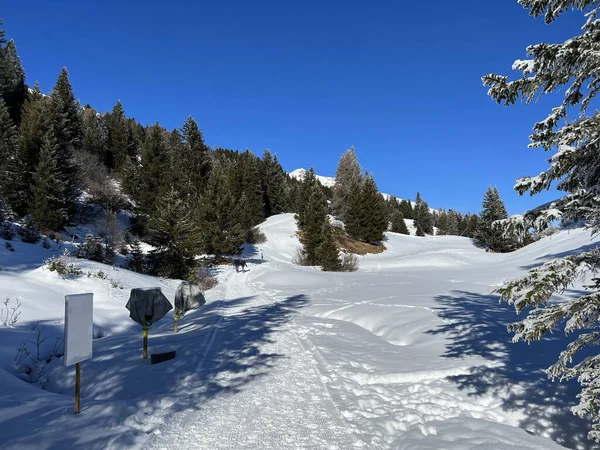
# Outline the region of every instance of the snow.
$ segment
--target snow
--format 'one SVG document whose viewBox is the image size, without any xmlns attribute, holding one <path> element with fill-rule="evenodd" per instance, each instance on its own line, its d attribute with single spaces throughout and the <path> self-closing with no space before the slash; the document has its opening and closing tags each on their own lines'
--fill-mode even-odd
<svg viewBox="0 0 600 450">
<path fill-rule="evenodd" d="M 316 175 L 316 177 L 321 184 L 326 187 L 333 187 L 335 184 L 335 177 L 328 177 L 324 176 Z M 299 168 L 287 174 L 291 177 L 298 180 L 302 180 L 304 177 L 307 170 L 303 169 L 304 168 Z"/>
<path fill-rule="evenodd" d="M 54 250 L 14 241 L 15 252 L 9 252 L 0 244 L 0 298 L 9 293 L 23 301 L 22 315 L 15 328 L 0 327 L 0 448 L 177 449 L 533 449 L 592 448 L 585 437 L 588 424 L 569 411 L 576 402 L 577 385 L 550 382 L 542 371 L 554 361 L 565 342 L 558 334 L 536 345 L 513 344 L 505 325 L 517 319 L 513 308 L 489 294 L 490 288 L 556 256 L 599 244 L 585 229 L 564 230 L 510 254 L 487 253 L 475 247 L 471 239 L 452 236 L 417 237 L 388 233 L 383 254 L 360 256 L 357 273 L 327 273 L 290 263 L 299 245 L 291 213 L 271 217 L 260 227 L 267 237 L 266 243 L 244 248 L 250 270 L 239 274 L 229 266 L 219 266 L 219 286 L 206 292 L 207 304 L 180 320 L 180 332 L 174 335 L 172 312 L 150 329 L 149 350 L 176 348 L 176 359 L 154 365 L 141 358 L 141 332 L 125 310 L 130 288 L 159 286 L 172 302 L 178 281 L 159 279 L 88 261 L 77 260 L 86 273 L 102 270 L 126 288 L 111 288 L 108 280 L 91 276 L 65 280 L 39 266 Z M 74 368 L 63 368 L 61 360 L 53 360 L 51 379 L 42 389 L 17 378 L 12 364 L 18 345 L 31 337 L 30 325 L 40 320 L 49 334 L 48 345 L 62 332 L 65 294 L 94 291 L 94 359 L 82 363 L 82 414 L 73 416 Z M 577 286 L 563 295 L 576 295 Z"/>
</svg>

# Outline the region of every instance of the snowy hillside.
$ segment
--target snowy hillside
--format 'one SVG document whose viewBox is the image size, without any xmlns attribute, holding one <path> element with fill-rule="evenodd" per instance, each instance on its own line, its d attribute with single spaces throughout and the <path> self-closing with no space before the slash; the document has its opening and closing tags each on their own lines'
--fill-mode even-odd
<svg viewBox="0 0 600 450">
<path fill-rule="evenodd" d="M 323 186 L 328 187 L 333 187 L 335 184 L 335 177 L 328 177 L 324 176 L 316 175 L 316 177 Z M 287 174 L 291 177 L 298 180 L 302 180 L 304 177 L 307 170 L 303 169 L 304 168 L 299 168 Z"/>
<path fill-rule="evenodd" d="M 39 266 L 54 250 L 14 241 L 15 253 L 0 246 L 0 295 L 21 299 L 23 314 L 15 328 L 0 327 L 0 448 L 5 449 L 132 449 L 468 449 L 559 449 L 558 443 L 569 448 L 593 448 L 586 438 L 587 424 L 570 413 L 569 408 L 577 402 L 574 384 L 552 384 L 543 372 L 564 345 L 561 336 L 534 345 L 512 344 L 505 325 L 517 319 L 513 309 L 489 294 L 489 288 L 555 256 L 600 243 L 582 229 L 562 231 L 511 254 L 487 253 L 473 246 L 471 239 L 449 236 L 420 238 L 389 233 L 384 253 L 359 257 L 361 267 L 354 273 L 324 273 L 315 268 L 295 266 L 291 262 L 298 245 L 293 214 L 270 217 L 261 227 L 269 240 L 259 247 L 265 252 L 261 262 L 257 246 L 245 247 L 250 270 L 239 274 L 230 266 L 219 267 L 219 286 L 207 292 L 207 305 L 181 319 L 179 335 L 172 332 L 172 312 L 151 328 L 149 350 L 176 348 L 177 358 L 154 366 L 141 359 L 141 332 L 124 307 L 131 287 L 159 286 L 172 302 L 177 281 L 152 278 L 97 263 L 78 261 L 86 272 L 103 271 L 125 289 L 113 288 L 108 280 L 92 276 L 64 281 Z M 73 416 L 74 368 L 63 369 L 61 359 L 52 364 L 51 379 L 42 390 L 17 378 L 12 364 L 19 343 L 32 337 L 31 326 L 38 319 L 46 329 L 50 346 L 63 329 L 64 295 L 87 291 L 95 292 L 94 359 L 82 363 L 82 414 Z"/>
</svg>

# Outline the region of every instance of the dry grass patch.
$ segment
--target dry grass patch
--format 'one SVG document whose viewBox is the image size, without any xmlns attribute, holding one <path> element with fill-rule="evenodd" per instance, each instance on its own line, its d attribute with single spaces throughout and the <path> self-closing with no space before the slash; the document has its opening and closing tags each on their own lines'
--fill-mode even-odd
<svg viewBox="0 0 600 450">
<path fill-rule="evenodd" d="M 349 252 L 359 255 L 372 254 L 376 254 L 384 252 L 387 248 L 383 245 L 375 245 L 353 239 L 342 229 L 337 227 L 333 227 L 333 232 L 336 242 L 340 248 Z M 303 242 L 304 231 L 296 231 L 301 243 Z"/>
</svg>

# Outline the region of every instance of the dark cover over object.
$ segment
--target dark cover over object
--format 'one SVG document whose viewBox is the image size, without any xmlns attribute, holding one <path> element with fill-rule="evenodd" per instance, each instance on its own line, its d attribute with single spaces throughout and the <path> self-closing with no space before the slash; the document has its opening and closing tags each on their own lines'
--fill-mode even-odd
<svg viewBox="0 0 600 450">
<path fill-rule="evenodd" d="M 130 311 L 130 317 L 139 324 L 144 327 L 148 327 L 163 317 L 169 311 L 174 308 L 159 288 L 136 288 L 131 290 L 130 298 L 125 307 Z"/>
<path fill-rule="evenodd" d="M 200 287 L 196 284 L 184 281 L 178 286 L 175 296 L 175 315 L 179 318 L 183 317 L 187 311 L 198 308 L 206 303 L 206 301 Z"/>
</svg>

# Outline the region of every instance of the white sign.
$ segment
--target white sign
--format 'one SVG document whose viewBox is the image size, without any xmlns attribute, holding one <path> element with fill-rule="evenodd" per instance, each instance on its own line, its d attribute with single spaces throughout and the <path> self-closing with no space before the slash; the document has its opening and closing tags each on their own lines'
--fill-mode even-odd
<svg viewBox="0 0 600 450">
<path fill-rule="evenodd" d="M 65 344 L 64 365 L 69 366 L 91 358 L 92 354 L 93 309 L 93 293 L 65 295 L 65 321 L 64 336 Z"/>
</svg>

